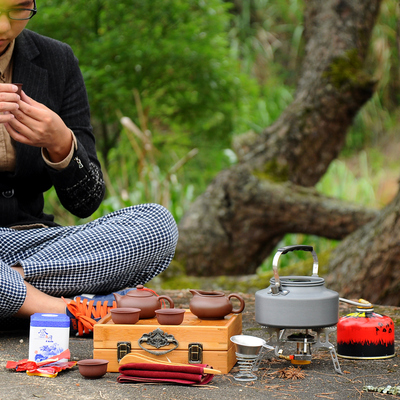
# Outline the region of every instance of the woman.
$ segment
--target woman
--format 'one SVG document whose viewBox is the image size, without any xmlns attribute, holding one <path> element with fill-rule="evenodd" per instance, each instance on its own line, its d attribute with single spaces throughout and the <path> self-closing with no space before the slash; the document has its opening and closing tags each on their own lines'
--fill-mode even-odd
<svg viewBox="0 0 400 400">
<path fill-rule="evenodd" d="M 68 45 L 25 29 L 28 22 L 37 12 L 35 0 L 0 0 L 0 165 L 0 318 L 4 320 L 12 316 L 26 318 L 36 312 L 67 313 L 74 319 L 80 320 L 82 315 L 97 317 L 89 304 L 61 297 L 71 297 L 85 293 L 107 293 L 147 282 L 166 268 L 174 256 L 178 234 L 176 224 L 169 212 L 159 205 L 145 204 L 121 210 L 81 226 L 63 227 L 54 222 L 53 216 L 43 213 L 43 193 L 54 186 L 61 203 L 71 213 L 82 218 L 90 216 L 99 206 L 104 196 L 105 188 L 100 165 L 96 155 L 95 142 L 90 123 L 90 112 L 86 91 L 77 60 Z M 23 83 L 22 94 L 12 82 Z"/>
</svg>

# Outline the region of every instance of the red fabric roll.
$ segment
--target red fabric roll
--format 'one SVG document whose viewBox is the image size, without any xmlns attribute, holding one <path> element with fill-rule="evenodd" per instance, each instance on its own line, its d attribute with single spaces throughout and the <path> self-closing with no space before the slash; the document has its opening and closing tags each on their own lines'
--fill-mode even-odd
<svg viewBox="0 0 400 400">
<path fill-rule="evenodd" d="M 123 383 L 146 382 L 157 382 L 183 384 L 187 385 L 200 384 L 205 384 L 211 381 L 214 375 L 210 374 L 203 374 L 204 367 L 208 365 L 200 364 L 193 366 L 180 366 L 163 364 L 147 363 L 129 363 L 122 365 L 119 369 L 120 375 L 117 379 L 118 382 Z"/>
</svg>

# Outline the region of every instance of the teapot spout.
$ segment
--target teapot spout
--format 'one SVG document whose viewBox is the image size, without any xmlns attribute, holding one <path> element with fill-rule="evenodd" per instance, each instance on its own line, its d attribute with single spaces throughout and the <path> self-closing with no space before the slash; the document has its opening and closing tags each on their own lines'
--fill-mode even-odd
<svg viewBox="0 0 400 400">
<path fill-rule="evenodd" d="M 196 295 L 201 295 L 198 290 L 193 289 L 189 289 L 189 291 L 193 296 Z"/>
<path fill-rule="evenodd" d="M 116 301 L 117 301 L 117 303 L 120 301 L 123 296 L 118 293 L 113 293 L 114 296 Z"/>
</svg>

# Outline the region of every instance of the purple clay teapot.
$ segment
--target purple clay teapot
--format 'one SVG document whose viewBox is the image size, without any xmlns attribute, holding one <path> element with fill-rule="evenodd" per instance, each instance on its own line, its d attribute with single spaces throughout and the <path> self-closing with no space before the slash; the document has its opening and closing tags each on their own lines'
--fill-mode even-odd
<svg viewBox="0 0 400 400">
<path fill-rule="evenodd" d="M 189 304 L 190 311 L 200 319 L 222 319 L 227 315 L 231 313 L 240 313 L 244 310 L 245 304 L 243 298 L 239 295 L 234 293 L 227 296 L 222 292 L 197 290 L 189 289 L 193 296 Z M 230 301 L 233 297 L 238 299 L 240 302 L 239 308 L 235 309 Z"/>
<path fill-rule="evenodd" d="M 125 294 L 126 295 L 121 295 L 117 293 L 114 294 L 118 308 L 140 308 L 141 310 L 139 318 L 144 319 L 154 318 L 156 315 L 155 311 L 162 308 L 161 300 L 168 300 L 170 308 L 174 308 L 174 303 L 172 299 L 168 296 L 164 295 L 158 296 L 154 295 L 152 290 L 144 288 L 144 285 L 137 285 L 136 290 L 132 290 Z"/>
</svg>

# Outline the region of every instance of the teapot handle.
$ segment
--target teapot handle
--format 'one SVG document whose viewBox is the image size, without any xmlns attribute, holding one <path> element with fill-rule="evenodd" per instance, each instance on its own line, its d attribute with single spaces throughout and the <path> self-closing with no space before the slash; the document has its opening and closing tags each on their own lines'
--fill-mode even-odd
<svg viewBox="0 0 400 400">
<path fill-rule="evenodd" d="M 169 302 L 170 308 L 174 308 L 174 303 L 173 301 L 169 296 L 165 295 L 161 295 L 156 298 L 160 301 L 160 304 L 162 299 L 163 301 L 163 299 L 168 301 Z"/>
<path fill-rule="evenodd" d="M 243 298 L 239 295 L 235 293 L 231 293 L 233 294 L 228 295 L 228 299 L 231 299 L 233 297 L 237 298 L 240 302 L 239 308 L 237 309 L 233 309 L 232 312 L 233 313 L 237 314 L 242 312 L 243 311 L 245 307 L 245 303 Z"/>
</svg>

